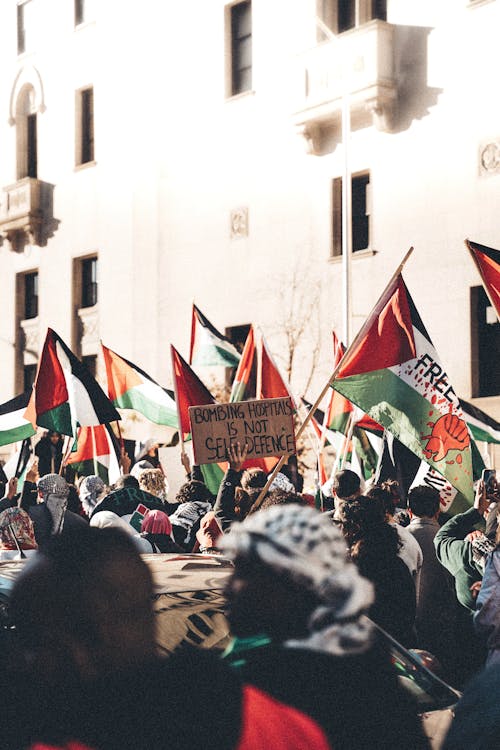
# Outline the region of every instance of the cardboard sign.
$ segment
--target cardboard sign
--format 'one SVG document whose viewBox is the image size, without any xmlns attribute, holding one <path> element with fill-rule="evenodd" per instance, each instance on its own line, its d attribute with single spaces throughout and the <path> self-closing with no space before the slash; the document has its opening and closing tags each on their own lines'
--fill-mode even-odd
<svg viewBox="0 0 500 750">
<path fill-rule="evenodd" d="M 231 446 L 239 442 L 241 448 L 248 446 L 247 459 L 271 456 L 289 455 L 295 453 L 295 436 L 293 418 L 293 406 L 289 398 L 270 399 L 189 407 L 189 413 L 193 443 L 194 460 L 198 464 L 216 463 L 228 460 L 228 452 Z"/>
</svg>

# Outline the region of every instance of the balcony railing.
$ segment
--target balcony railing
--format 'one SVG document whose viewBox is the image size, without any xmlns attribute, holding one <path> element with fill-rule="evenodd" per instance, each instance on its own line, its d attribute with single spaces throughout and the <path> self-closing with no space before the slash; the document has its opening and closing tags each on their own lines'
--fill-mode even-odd
<svg viewBox="0 0 500 750">
<path fill-rule="evenodd" d="M 34 178 L 26 177 L 12 185 L 5 187 L 0 195 L 0 235 L 8 241 L 15 252 L 21 252 L 27 244 L 43 245 L 54 228 L 54 222 L 52 208 L 52 200 L 53 186 Z"/>
<path fill-rule="evenodd" d="M 340 122 L 343 96 L 348 96 L 351 113 L 369 112 L 377 117 L 376 125 L 383 129 L 388 129 L 397 94 L 394 58 L 394 26 L 383 21 L 374 20 L 341 34 L 334 39 L 323 43 L 300 55 L 297 61 L 297 80 L 294 119 L 296 125 L 306 130 L 320 129 Z"/>
</svg>

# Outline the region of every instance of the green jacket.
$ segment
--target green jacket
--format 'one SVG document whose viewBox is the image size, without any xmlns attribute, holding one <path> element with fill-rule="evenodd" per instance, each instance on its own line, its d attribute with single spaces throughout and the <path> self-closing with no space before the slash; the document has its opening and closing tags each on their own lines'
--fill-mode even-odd
<svg viewBox="0 0 500 750">
<path fill-rule="evenodd" d="M 478 524 L 482 524 L 484 530 L 484 519 L 477 509 L 472 508 L 464 513 L 456 515 L 440 528 L 434 539 L 437 556 L 440 562 L 455 578 L 456 595 L 459 602 L 471 612 L 475 611 L 475 600 L 471 594 L 470 587 L 473 583 L 482 579 L 482 572 L 474 560 L 472 545 L 465 538 Z"/>
</svg>

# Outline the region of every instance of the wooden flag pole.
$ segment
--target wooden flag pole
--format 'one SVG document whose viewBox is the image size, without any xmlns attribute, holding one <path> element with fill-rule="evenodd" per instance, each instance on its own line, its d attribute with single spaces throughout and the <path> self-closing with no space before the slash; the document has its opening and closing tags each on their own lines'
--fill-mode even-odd
<svg viewBox="0 0 500 750">
<path fill-rule="evenodd" d="M 316 401 L 311 408 L 305 418 L 294 437 L 296 442 L 300 438 L 312 416 L 320 404 L 325 395 L 335 380 L 342 363 L 346 356 L 358 343 L 364 333 L 365 324 L 363 325 L 356 336 L 341 360 L 337 365 L 321 392 Z M 267 493 L 272 482 L 279 471 L 287 459 L 287 456 L 282 456 L 273 470 L 252 507 L 252 511 L 258 509 Z M 394 281 L 401 272 L 405 264 L 414 250 L 412 245 L 405 255 L 402 261 L 394 272 L 379 298 L 380 299 L 390 287 Z"/>
<path fill-rule="evenodd" d="M 66 465 L 67 460 L 71 451 L 72 444 L 71 442 L 73 438 L 72 436 L 67 436 L 66 434 L 63 446 L 62 457 L 59 471 L 59 475 L 62 476 L 64 470 Z"/>
<path fill-rule="evenodd" d="M 353 432 L 355 424 L 354 415 L 354 408 L 349 417 L 348 428 L 344 439 L 344 443 L 340 465 L 340 469 L 343 469 L 346 461 L 349 450 L 349 445 L 352 439 Z"/>
</svg>

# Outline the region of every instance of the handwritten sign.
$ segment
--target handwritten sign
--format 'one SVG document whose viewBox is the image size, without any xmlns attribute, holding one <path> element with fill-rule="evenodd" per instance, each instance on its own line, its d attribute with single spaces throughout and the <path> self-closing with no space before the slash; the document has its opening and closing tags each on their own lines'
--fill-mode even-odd
<svg viewBox="0 0 500 750">
<path fill-rule="evenodd" d="M 247 446 L 247 459 L 271 456 L 289 455 L 295 453 L 295 438 L 293 418 L 293 407 L 289 398 L 270 399 L 189 407 L 194 457 L 196 464 L 205 464 L 226 461 L 230 447 L 239 442 L 242 449 Z"/>
</svg>

